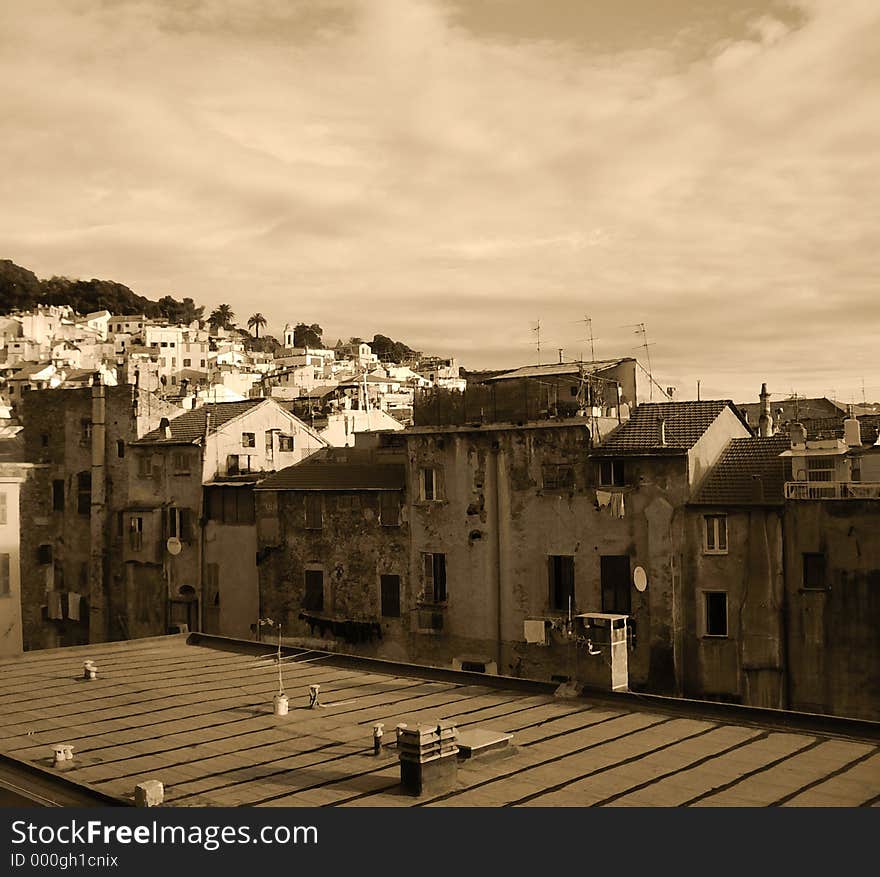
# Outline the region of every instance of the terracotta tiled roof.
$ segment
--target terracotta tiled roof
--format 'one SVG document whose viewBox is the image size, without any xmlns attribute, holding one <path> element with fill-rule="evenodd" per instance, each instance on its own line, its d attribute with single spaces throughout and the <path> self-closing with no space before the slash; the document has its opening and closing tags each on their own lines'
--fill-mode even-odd
<svg viewBox="0 0 880 877">
<path fill-rule="evenodd" d="M 397 462 L 385 462 L 372 451 L 348 448 L 326 448 L 311 455 L 296 465 L 284 469 L 262 481 L 256 489 L 266 490 L 353 491 L 360 490 L 400 490 L 406 488 L 405 464 Z"/>
<path fill-rule="evenodd" d="M 730 407 L 733 412 L 740 416 L 737 410 L 730 401 L 720 400 L 647 403 L 640 405 L 634 409 L 629 420 L 609 434 L 602 444 L 592 451 L 591 456 L 608 456 L 620 454 L 671 454 L 682 453 L 694 446 L 725 408 Z M 659 422 L 662 418 L 665 425 L 665 444 L 661 444 Z"/>
<path fill-rule="evenodd" d="M 166 437 L 164 430 L 158 428 L 146 434 L 138 441 L 132 444 L 169 444 L 196 443 L 205 436 L 207 416 L 210 412 L 210 433 L 215 432 L 227 422 L 268 401 L 264 398 L 256 398 L 242 401 L 206 404 L 185 413 L 170 421 L 171 437 Z"/>
<path fill-rule="evenodd" d="M 777 435 L 769 438 L 754 437 L 733 439 L 701 485 L 693 502 L 697 504 L 720 505 L 752 505 L 783 504 L 783 485 L 786 479 L 787 459 L 778 456 L 791 446 L 787 435 Z M 756 485 L 756 476 L 761 477 L 760 485 Z"/>
</svg>

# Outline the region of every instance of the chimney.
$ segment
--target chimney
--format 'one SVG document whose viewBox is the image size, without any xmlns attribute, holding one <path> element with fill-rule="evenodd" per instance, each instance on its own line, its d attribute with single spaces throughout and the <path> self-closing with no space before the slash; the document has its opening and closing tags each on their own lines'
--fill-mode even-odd
<svg viewBox="0 0 880 877">
<path fill-rule="evenodd" d="M 162 430 L 163 434 L 166 439 L 172 439 L 172 433 L 169 419 L 166 417 L 161 417 L 159 425 L 159 429 Z"/>
<path fill-rule="evenodd" d="M 806 430 L 802 423 L 795 421 L 790 426 L 789 430 L 791 447 L 794 448 L 806 448 Z"/>
<path fill-rule="evenodd" d="M 666 424 L 664 418 L 660 417 L 658 420 L 659 444 L 661 446 L 666 446 L 667 443 L 666 438 Z"/>
<path fill-rule="evenodd" d="M 559 348 L 558 350 L 559 364 L 563 363 L 564 359 L 564 348 Z"/>
<path fill-rule="evenodd" d="M 761 411 L 758 426 L 759 437 L 772 437 L 774 433 L 773 421 L 770 409 L 770 395 L 767 389 L 766 383 L 762 383 L 760 394 Z"/>
<path fill-rule="evenodd" d="M 844 438 L 845 444 L 849 447 L 857 447 L 861 446 L 861 431 L 860 422 L 853 415 L 851 406 L 848 415 L 844 422 Z"/>
</svg>

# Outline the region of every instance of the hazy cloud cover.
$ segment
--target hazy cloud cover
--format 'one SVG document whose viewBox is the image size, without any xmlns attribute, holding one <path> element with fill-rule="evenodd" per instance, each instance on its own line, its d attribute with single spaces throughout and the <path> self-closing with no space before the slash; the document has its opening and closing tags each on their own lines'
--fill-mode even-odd
<svg viewBox="0 0 880 877">
<path fill-rule="evenodd" d="M 874 0 L 676 0 L 662 5 L 651 0 L 302 0 L 8 0 L 0 5 L 0 200 L 0 254 L 39 273 L 115 279 L 148 296 L 189 295 L 210 307 L 227 300 L 241 320 L 261 310 L 276 332 L 287 319 L 321 323 L 329 337 L 386 333 L 475 367 L 518 365 L 536 359 L 529 326 L 541 318 L 545 362 L 564 346 L 568 359 L 587 351 L 580 318 L 592 317 L 599 356 L 633 355 L 638 341 L 630 325 L 646 322 L 657 380 L 692 396 L 698 376 L 706 395 L 751 399 L 764 379 L 777 394 L 790 391 L 860 399 L 863 376 L 869 398 L 880 398 L 877 337 L 880 326 L 880 5 Z"/>
</svg>

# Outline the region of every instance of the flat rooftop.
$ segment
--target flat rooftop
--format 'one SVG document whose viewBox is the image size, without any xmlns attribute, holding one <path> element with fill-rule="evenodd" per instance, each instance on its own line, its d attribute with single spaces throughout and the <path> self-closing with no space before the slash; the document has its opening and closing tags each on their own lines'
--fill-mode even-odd
<svg viewBox="0 0 880 877">
<path fill-rule="evenodd" d="M 283 673 L 291 711 L 285 718 L 272 715 L 272 698 L 277 688 L 277 664 L 259 655 L 272 653 L 272 646 L 196 635 L 166 637 L 33 652 L 0 663 L 0 786 L 38 791 L 43 803 L 127 803 L 138 781 L 157 778 L 166 785 L 166 805 L 180 806 L 877 806 L 880 801 L 880 735 L 877 724 L 635 695 L 596 694 L 574 699 L 556 699 L 549 685 L 288 648 Z M 372 755 L 372 725 L 383 721 L 389 742 L 398 723 L 432 723 L 452 719 L 459 729 L 486 729 L 514 734 L 510 753 L 460 762 L 457 789 L 432 798 L 413 798 L 401 792 L 396 748 L 388 745 L 379 757 Z M 51 767 L 52 744 L 72 744 L 75 760 L 65 769 Z M 80 678 L 85 658 L 96 661 L 99 678 L 90 682 Z M 320 709 L 308 709 L 309 684 L 320 684 Z"/>
</svg>

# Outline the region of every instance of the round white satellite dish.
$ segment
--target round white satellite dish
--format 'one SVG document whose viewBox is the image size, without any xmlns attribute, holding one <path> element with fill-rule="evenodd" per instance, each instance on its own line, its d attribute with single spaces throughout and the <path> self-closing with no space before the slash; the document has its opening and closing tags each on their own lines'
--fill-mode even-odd
<svg viewBox="0 0 880 877">
<path fill-rule="evenodd" d="M 175 537 L 170 537 L 167 541 L 166 546 L 169 553 L 173 556 L 179 555 L 182 549 L 182 544 L 179 538 Z"/>
<path fill-rule="evenodd" d="M 635 587 L 639 592 L 643 592 L 646 590 L 648 582 L 646 573 L 643 567 L 638 566 L 634 569 L 633 576 L 633 582 Z"/>
</svg>

